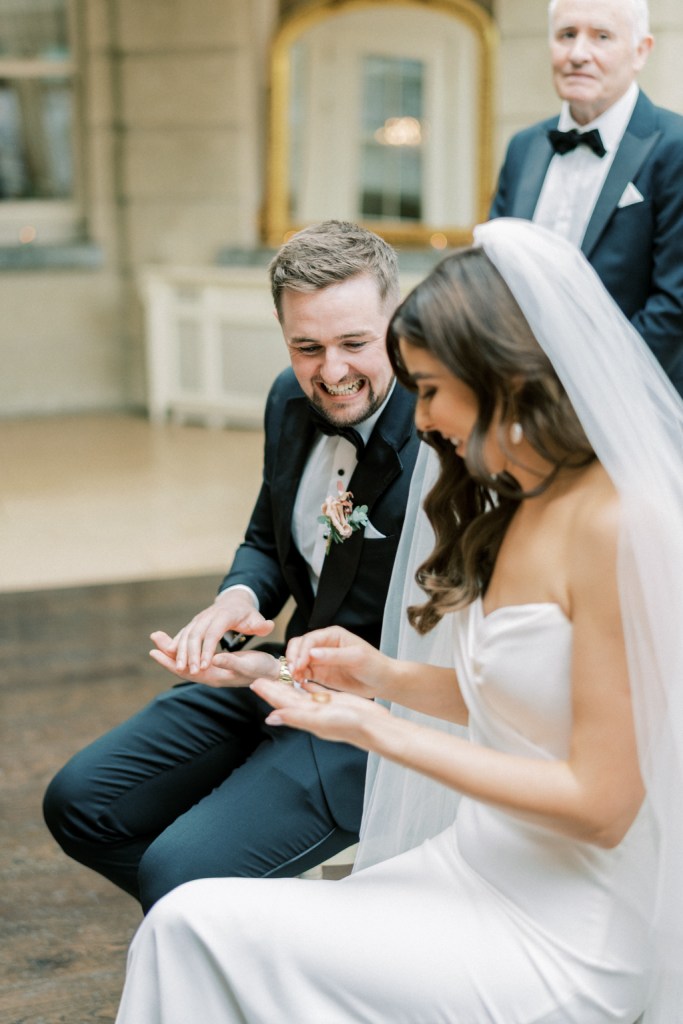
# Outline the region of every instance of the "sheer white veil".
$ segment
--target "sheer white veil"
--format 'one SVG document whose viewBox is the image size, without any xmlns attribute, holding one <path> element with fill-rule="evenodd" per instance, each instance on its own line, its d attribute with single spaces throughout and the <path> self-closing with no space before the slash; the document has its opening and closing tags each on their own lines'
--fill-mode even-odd
<svg viewBox="0 0 683 1024">
<path fill-rule="evenodd" d="M 369 758 L 361 837 L 354 863 L 355 871 L 414 847 L 424 840 L 439 833 L 455 818 L 459 796 L 456 792 L 404 767 L 371 754 Z M 434 449 L 423 443 L 420 447 L 412 480 L 402 534 L 394 566 L 384 614 L 381 649 L 392 657 L 445 666 L 452 666 L 452 625 L 448 615 L 427 635 L 421 636 L 407 623 L 406 610 L 409 605 L 423 602 L 424 594 L 415 581 L 415 570 L 433 549 L 434 534 L 422 507 L 423 498 L 437 479 L 439 465 Z M 465 736 L 467 731 L 462 727 L 392 704 L 391 713 L 442 730 Z"/>
<path fill-rule="evenodd" d="M 526 221 L 498 219 L 476 228 L 475 238 L 508 285 L 543 350 L 551 360 L 598 457 L 620 494 L 619 590 L 641 767 L 655 828 L 656 856 L 643 852 L 642 881 L 657 892 L 651 914 L 652 953 L 656 968 L 651 998 L 643 1024 L 671 1024 L 680 1017 L 683 1000 L 683 404 L 647 346 L 611 300 L 593 269 L 578 250 L 556 235 Z M 362 866 L 419 843 L 454 820 L 456 799 L 412 772 L 388 769 L 371 761 L 358 863 Z M 420 506 L 434 476 L 436 460 L 433 455 L 420 457 L 387 604 L 383 645 L 388 652 L 407 658 L 449 664 L 448 626 L 422 639 L 408 626 L 404 608 L 422 593 L 414 589 L 413 576 L 431 542 L 430 529 Z"/>
</svg>

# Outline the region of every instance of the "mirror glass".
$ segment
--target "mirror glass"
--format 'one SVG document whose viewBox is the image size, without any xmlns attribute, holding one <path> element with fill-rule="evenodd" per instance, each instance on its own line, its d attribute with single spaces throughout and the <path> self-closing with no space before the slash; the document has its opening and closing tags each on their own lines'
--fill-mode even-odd
<svg viewBox="0 0 683 1024">
<path fill-rule="evenodd" d="M 283 24 L 273 49 L 266 233 L 268 242 L 278 245 L 287 233 L 307 223 L 332 217 L 360 221 L 393 241 L 441 246 L 469 240 L 472 225 L 486 215 L 491 191 L 491 26 L 489 17 L 473 3 L 447 0 L 392 3 L 337 0 L 334 4 L 322 2 L 293 15 Z"/>
</svg>

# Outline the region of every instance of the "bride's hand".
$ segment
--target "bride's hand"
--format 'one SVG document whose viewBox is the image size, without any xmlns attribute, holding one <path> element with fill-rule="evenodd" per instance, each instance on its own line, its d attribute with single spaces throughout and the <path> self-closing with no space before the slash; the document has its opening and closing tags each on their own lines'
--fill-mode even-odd
<svg viewBox="0 0 683 1024">
<path fill-rule="evenodd" d="M 335 690 L 341 690 L 368 698 L 381 697 L 381 688 L 389 672 L 392 660 L 378 651 L 372 645 L 339 626 L 334 626 L 314 631 L 289 641 L 286 652 L 287 663 L 294 679 L 303 684 L 307 680 L 315 681 Z"/>
<path fill-rule="evenodd" d="M 370 728 L 372 723 L 389 714 L 386 709 L 370 700 L 347 693 L 332 691 L 315 683 L 305 683 L 299 688 L 284 683 L 261 679 L 252 683 L 251 689 L 275 708 L 264 721 L 270 726 L 287 726 L 305 731 L 325 740 L 350 743 L 362 749 L 370 749 Z"/>
</svg>

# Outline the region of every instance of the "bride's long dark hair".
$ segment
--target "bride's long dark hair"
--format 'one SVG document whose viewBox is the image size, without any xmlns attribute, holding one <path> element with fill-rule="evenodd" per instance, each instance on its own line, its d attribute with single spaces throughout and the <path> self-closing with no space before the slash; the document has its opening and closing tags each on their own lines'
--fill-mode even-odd
<svg viewBox="0 0 683 1024">
<path fill-rule="evenodd" d="M 438 453 L 441 465 L 439 478 L 425 500 L 425 510 L 436 535 L 435 549 L 416 572 L 416 579 L 428 598 L 425 604 L 407 609 L 410 622 L 423 635 L 434 627 L 445 613 L 468 604 L 486 590 L 504 534 L 521 499 L 542 493 L 562 468 L 585 466 L 596 457 L 548 358 L 540 348 L 511 292 L 482 249 L 469 247 L 449 255 L 408 296 L 397 309 L 389 326 L 387 341 L 389 357 L 399 382 L 414 392 L 415 386 L 402 360 L 399 339 L 426 350 L 474 392 L 478 403 L 478 417 L 468 441 L 466 459 L 455 457 L 452 445 L 435 432 L 422 436 Z M 500 442 L 513 464 L 516 457 L 506 438 L 512 421 L 520 423 L 526 440 L 553 468 L 531 492 L 522 492 L 512 474 L 492 475 L 484 459 L 484 441 L 498 412 L 500 416 Z"/>
</svg>

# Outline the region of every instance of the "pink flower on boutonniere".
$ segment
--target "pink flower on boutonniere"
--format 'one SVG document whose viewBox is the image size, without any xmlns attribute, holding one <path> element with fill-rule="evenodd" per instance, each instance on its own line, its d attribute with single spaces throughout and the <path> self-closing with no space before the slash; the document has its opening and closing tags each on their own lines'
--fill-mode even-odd
<svg viewBox="0 0 683 1024">
<path fill-rule="evenodd" d="M 321 508 L 322 515 L 318 517 L 318 522 L 328 527 L 326 556 L 330 550 L 332 542 L 341 543 L 362 527 L 368 524 L 367 505 L 362 505 L 354 508 L 352 501 L 353 496 L 352 492 L 343 490 L 343 485 L 338 481 L 338 497 L 333 497 L 328 495 Z"/>
</svg>

